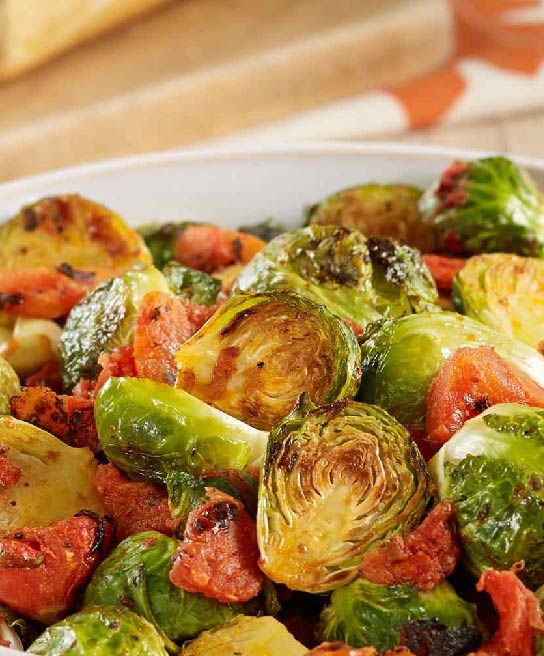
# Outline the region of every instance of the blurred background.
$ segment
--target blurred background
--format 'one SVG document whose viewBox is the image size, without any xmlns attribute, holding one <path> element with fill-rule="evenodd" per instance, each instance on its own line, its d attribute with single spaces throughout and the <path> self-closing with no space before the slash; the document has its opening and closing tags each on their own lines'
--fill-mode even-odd
<svg viewBox="0 0 544 656">
<path fill-rule="evenodd" d="M 535 156 L 544 155 L 544 0 L 288 0 L 0 0 L 0 181 L 101 158 L 189 146 L 271 142 L 308 139 L 383 140 L 500 150 Z"/>
</svg>

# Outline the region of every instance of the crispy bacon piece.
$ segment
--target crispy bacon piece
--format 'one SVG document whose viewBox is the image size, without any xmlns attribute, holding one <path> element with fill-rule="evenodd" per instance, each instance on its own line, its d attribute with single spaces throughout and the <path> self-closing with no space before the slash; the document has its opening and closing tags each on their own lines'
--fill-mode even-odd
<svg viewBox="0 0 544 656">
<path fill-rule="evenodd" d="M 378 653 L 375 648 L 371 647 L 355 648 L 349 646 L 341 642 L 325 642 L 308 652 L 305 656 L 379 656 L 383 652 Z M 382 656 L 415 656 L 412 652 L 408 650 L 403 646 L 384 651 Z"/>
<path fill-rule="evenodd" d="M 463 269 L 466 263 L 466 259 L 455 258 L 431 254 L 423 254 L 423 260 L 429 269 L 438 289 L 442 291 L 451 291 L 454 277 L 457 273 Z"/>
<path fill-rule="evenodd" d="M 374 583 L 387 585 L 410 584 L 422 590 L 429 590 L 453 572 L 460 554 L 453 505 L 448 500 L 439 502 L 422 523 L 405 538 L 396 536 L 364 558 L 359 570 L 361 576 Z"/>
<path fill-rule="evenodd" d="M 188 315 L 187 307 L 183 300 L 162 292 L 149 292 L 144 296 L 136 319 L 134 333 L 134 356 L 137 375 L 146 378 L 174 385 L 176 378 L 177 368 L 175 355 L 180 345 L 190 337 L 194 331 Z"/>
<path fill-rule="evenodd" d="M 112 517 L 117 529 L 117 537 L 119 541 L 133 534 L 149 530 L 155 530 L 172 537 L 175 533 L 180 520 L 172 518 L 168 505 L 168 499 L 166 491 L 159 487 L 146 482 L 131 481 L 124 477 L 119 470 L 109 463 L 108 465 L 99 465 L 93 477 L 93 485 L 100 497 L 107 514 Z"/>
<path fill-rule="evenodd" d="M 84 296 L 100 282 L 115 275 L 113 271 L 108 269 L 97 271 L 77 271 L 65 264 L 57 268 L 40 267 L 17 269 L 0 269 L 0 310 L 10 314 L 35 318 L 54 319 L 66 316 L 73 306 L 79 302 Z"/>
<path fill-rule="evenodd" d="M 77 593 L 90 577 L 93 571 L 108 550 L 111 542 L 112 526 L 108 520 L 86 511 L 69 519 L 57 521 L 44 528 L 19 529 L 0 540 L 0 602 L 25 616 L 46 624 L 55 622 L 68 612 L 73 605 Z"/>
<path fill-rule="evenodd" d="M 516 369 L 504 360 L 490 347 L 478 347 L 476 348 L 460 348 L 447 360 L 431 385 L 427 397 L 426 438 L 417 441 L 425 457 L 429 458 L 462 427 L 467 420 L 479 414 L 493 404 L 514 402 L 544 408 L 544 390 L 525 373 Z"/>
<path fill-rule="evenodd" d="M 82 447 L 86 446 L 94 452 L 101 450 L 94 419 L 94 404 L 92 400 L 83 399 L 75 396 L 59 395 L 47 387 L 27 387 L 22 389 L 21 394 L 10 399 L 10 407 L 13 416 L 36 426 L 51 433 L 70 446 Z"/>
<path fill-rule="evenodd" d="M 484 570 L 477 585 L 477 590 L 487 592 L 491 597 L 499 618 L 499 626 L 492 638 L 471 656 L 536 656 L 536 637 L 544 632 L 544 622 L 537 598 L 531 591 L 526 588 L 513 571 Z"/>
<path fill-rule="evenodd" d="M 36 372 L 32 374 L 25 379 L 25 385 L 29 387 L 47 387 L 59 393 L 62 392 L 62 380 L 59 361 L 55 359 L 47 362 Z"/>
<path fill-rule="evenodd" d="M 216 226 L 204 225 L 194 225 L 187 228 L 179 237 L 175 246 L 175 257 L 181 263 L 192 268 L 211 273 L 222 269 L 227 266 L 241 262 L 245 264 L 251 260 L 253 256 L 265 246 L 265 242 L 252 235 L 236 231 L 225 230 Z"/>
<path fill-rule="evenodd" d="M 73 395 L 86 399 L 94 399 L 97 393 L 110 377 L 137 377 L 136 367 L 133 355 L 133 348 L 129 345 L 114 348 L 111 353 L 103 353 L 99 356 L 98 360 L 101 370 L 96 381 L 92 381 L 82 378 L 73 390 Z"/>
<path fill-rule="evenodd" d="M 0 444 L 0 492 L 17 483 L 20 479 L 21 475 L 21 470 L 15 465 L 8 460 L 7 455 L 9 451 L 9 447 Z"/>
<path fill-rule="evenodd" d="M 263 576 L 257 565 L 259 556 L 257 542 L 255 521 L 249 516 L 241 502 L 217 490 L 209 489 L 207 501 L 189 514 L 184 535 L 184 540 L 176 554 L 169 578 L 173 584 L 190 592 L 197 592 L 225 603 L 247 601 L 259 594 L 263 585 Z"/>
</svg>

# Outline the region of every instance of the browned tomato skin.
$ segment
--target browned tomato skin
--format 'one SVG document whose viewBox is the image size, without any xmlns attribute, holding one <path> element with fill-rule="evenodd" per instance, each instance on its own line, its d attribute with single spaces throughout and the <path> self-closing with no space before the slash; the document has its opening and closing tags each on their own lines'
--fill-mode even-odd
<svg viewBox="0 0 544 656">
<path fill-rule="evenodd" d="M 537 636 L 544 632 L 544 621 L 537 598 L 531 591 L 526 588 L 513 571 L 484 570 L 477 585 L 477 590 L 487 592 L 491 597 L 499 618 L 499 625 L 493 637 L 471 656 L 535 656 L 536 650 L 535 644 Z"/>
<path fill-rule="evenodd" d="M 93 485 L 97 492 L 108 515 L 112 518 L 117 530 L 116 533 L 118 542 L 133 534 L 149 530 L 154 530 L 170 536 L 175 535 L 179 522 L 172 517 L 169 509 L 167 493 L 164 489 L 146 482 L 131 481 L 124 477 L 112 464 L 99 465 L 93 477 Z"/>
<path fill-rule="evenodd" d="M 373 647 L 353 648 L 341 642 L 326 642 L 316 647 L 307 653 L 306 656 L 380 656 L 381 653 L 384 656 L 415 656 L 412 652 L 401 646 L 396 648 L 387 650 L 379 653 Z"/>
<path fill-rule="evenodd" d="M 263 585 L 263 576 L 258 567 L 258 551 L 255 522 L 249 515 L 241 502 L 217 490 L 209 489 L 207 502 L 189 514 L 184 534 L 184 539 L 176 553 L 169 578 L 173 584 L 190 592 L 196 592 L 225 603 L 248 601 L 260 593 Z"/>
<path fill-rule="evenodd" d="M 245 263 L 249 262 L 255 254 L 265 246 L 265 242 L 251 235 L 242 232 L 225 230 L 216 226 L 204 225 L 194 225 L 187 228 L 179 237 L 175 247 L 175 257 L 181 263 L 192 268 L 211 273 L 222 270 L 226 267 L 240 262 Z"/>
<path fill-rule="evenodd" d="M 451 291 L 455 275 L 465 267 L 466 259 L 455 258 L 432 254 L 423 254 L 423 260 L 429 269 L 437 287 L 441 291 Z"/>
<path fill-rule="evenodd" d="M 70 446 L 90 448 L 94 452 L 98 452 L 101 448 L 96 429 L 94 418 L 94 405 L 92 400 L 79 398 L 75 396 L 59 395 L 47 387 L 27 387 L 22 389 L 21 393 L 10 400 L 10 408 L 13 416 L 36 426 L 51 433 Z"/>
<path fill-rule="evenodd" d="M 19 529 L 0 540 L 0 602 L 24 616 L 46 624 L 53 623 L 65 615 L 73 606 L 77 594 L 87 582 L 95 568 L 110 549 L 113 529 L 111 522 L 85 511 L 69 519 L 58 521 L 44 528 Z"/>
<path fill-rule="evenodd" d="M 416 440 L 425 457 L 429 458 L 462 427 L 466 421 L 479 414 L 492 405 L 513 402 L 544 408 L 544 390 L 523 372 L 516 369 L 504 360 L 491 347 L 478 347 L 476 348 L 460 348 L 447 360 L 431 385 L 427 397 L 426 436 Z"/>
<path fill-rule="evenodd" d="M 374 583 L 388 585 L 410 584 L 421 590 L 430 590 L 453 572 L 460 556 L 460 548 L 458 540 L 453 504 L 448 500 L 439 502 L 422 523 L 422 524 L 405 538 L 397 536 L 366 556 L 359 569 L 360 575 Z"/>
</svg>

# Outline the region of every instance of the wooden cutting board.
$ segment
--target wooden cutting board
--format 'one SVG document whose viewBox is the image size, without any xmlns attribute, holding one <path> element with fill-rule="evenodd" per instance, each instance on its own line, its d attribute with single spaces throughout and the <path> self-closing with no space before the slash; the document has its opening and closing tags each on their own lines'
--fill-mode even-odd
<svg viewBox="0 0 544 656">
<path fill-rule="evenodd" d="M 447 0 L 222 0 L 180 0 L 141 21 L 84 46 L 10 84 L 0 85 L 0 179 L 7 179 L 100 158 L 179 147 L 245 129 L 378 86 L 395 84 L 434 68 L 450 54 L 452 46 L 451 22 Z"/>
</svg>

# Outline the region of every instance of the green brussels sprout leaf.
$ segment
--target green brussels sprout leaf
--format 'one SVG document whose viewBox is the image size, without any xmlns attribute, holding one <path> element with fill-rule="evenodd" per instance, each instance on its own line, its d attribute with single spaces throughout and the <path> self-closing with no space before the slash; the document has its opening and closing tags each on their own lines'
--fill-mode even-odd
<svg viewBox="0 0 544 656">
<path fill-rule="evenodd" d="M 175 247 L 177 240 L 189 226 L 194 225 L 194 222 L 164 223 L 158 223 L 153 223 L 138 227 L 138 232 L 143 238 L 153 258 L 154 265 L 160 270 L 169 262 L 175 260 Z"/>
<path fill-rule="evenodd" d="M 209 306 L 215 303 L 218 295 L 221 290 L 222 284 L 220 280 L 205 273 L 180 264 L 176 262 L 169 262 L 162 270 L 170 289 L 175 295 L 187 298 L 195 303 Z"/>
<path fill-rule="evenodd" d="M 187 472 L 181 471 L 172 471 L 166 475 L 165 483 L 168 491 L 168 503 L 171 515 L 175 518 L 180 520 L 180 525 L 178 532 L 182 535 L 189 513 L 193 510 L 200 506 L 204 502 L 206 495 L 206 484 L 200 479 Z"/>
</svg>

